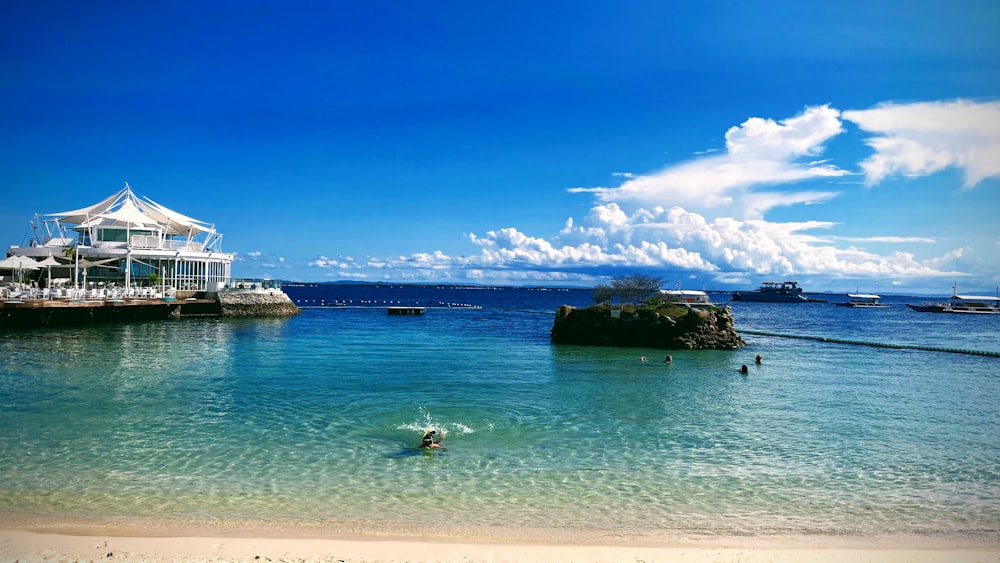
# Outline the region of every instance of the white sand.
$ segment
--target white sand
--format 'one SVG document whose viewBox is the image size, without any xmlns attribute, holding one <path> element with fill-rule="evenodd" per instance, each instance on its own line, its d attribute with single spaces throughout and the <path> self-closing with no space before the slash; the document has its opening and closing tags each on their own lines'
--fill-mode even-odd
<svg viewBox="0 0 1000 563">
<path fill-rule="evenodd" d="M 752 539 L 715 539 L 698 544 L 650 546 L 559 544 L 520 542 L 495 542 L 463 539 L 459 540 L 308 538 L 205 537 L 201 536 L 147 537 L 107 535 L 72 535 L 0 529 L 0 560 L 25 562 L 40 561 L 240 561 L 417 562 L 470 562 L 493 561 L 531 562 L 692 562 L 696 563 L 813 562 L 906 562 L 911 563 L 1000 562 L 1000 544 L 970 546 L 917 547 L 869 540 L 832 540 L 822 538 Z"/>
</svg>

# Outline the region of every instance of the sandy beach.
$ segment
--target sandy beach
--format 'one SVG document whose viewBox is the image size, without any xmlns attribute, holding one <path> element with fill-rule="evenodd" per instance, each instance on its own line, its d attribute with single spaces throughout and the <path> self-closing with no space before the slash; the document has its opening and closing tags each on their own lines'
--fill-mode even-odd
<svg viewBox="0 0 1000 563">
<path fill-rule="evenodd" d="M 866 538 L 716 538 L 693 541 L 680 540 L 666 545 L 630 545 L 624 541 L 615 544 L 557 543 L 521 541 L 491 541 L 463 538 L 441 539 L 374 537 L 284 538 L 262 537 L 187 535 L 148 537 L 100 533 L 72 534 L 6 529 L 0 531 L 0 560 L 25 562 L 46 561 L 231 561 L 372 562 L 491 562 L 500 561 L 533 562 L 610 562 L 614 561 L 736 563 L 773 562 L 938 562 L 1000 562 L 1000 545 L 914 544 L 898 539 L 885 540 Z"/>
</svg>

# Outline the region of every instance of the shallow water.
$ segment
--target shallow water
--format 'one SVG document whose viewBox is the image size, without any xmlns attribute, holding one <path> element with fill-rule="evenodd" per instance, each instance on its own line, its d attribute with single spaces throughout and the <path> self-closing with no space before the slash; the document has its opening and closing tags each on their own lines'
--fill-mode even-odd
<svg viewBox="0 0 1000 563">
<path fill-rule="evenodd" d="M 0 515 L 317 523 L 378 522 L 384 525 L 487 526 L 761 536 L 778 534 L 913 535 L 989 538 L 1000 529 L 1000 359 L 989 357 L 855 346 L 749 335 L 742 351 L 670 351 L 674 363 L 663 364 L 664 350 L 553 346 L 547 340 L 555 308 L 562 303 L 587 306 L 590 292 L 332 287 L 287 289 L 304 306 L 329 298 L 352 306 L 305 308 L 303 314 L 287 320 L 198 319 L 0 334 Z M 736 328 L 1000 351 L 1000 319 L 912 313 L 904 308 L 857 310 L 828 306 L 735 303 Z M 427 426 L 446 432 L 446 449 L 427 453 L 414 449 Z M 389 317 L 382 306 L 388 303 L 431 305 L 421 317 Z M 743 363 L 751 365 L 749 377 L 737 374 Z"/>
</svg>

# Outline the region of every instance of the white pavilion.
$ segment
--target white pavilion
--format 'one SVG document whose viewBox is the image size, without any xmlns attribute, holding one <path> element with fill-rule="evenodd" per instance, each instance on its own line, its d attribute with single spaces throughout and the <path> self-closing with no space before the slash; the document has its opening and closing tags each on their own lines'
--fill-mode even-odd
<svg viewBox="0 0 1000 563">
<path fill-rule="evenodd" d="M 31 223 L 32 236 L 27 246 L 12 246 L 7 249 L 7 256 L 22 256 L 59 262 L 56 268 L 64 283 L 76 287 L 116 287 L 128 296 L 143 290 L 171 288 L 177 292 L 220 291 L 230 280 L 233 254 L 221 252 L 221 236 L 212 225 L 169 209 L 145 197 L 138 198 L 127 183 L 122 189 L 104 200 L 87 207 L 66 212 L 37 215 Z"/>
</svg>

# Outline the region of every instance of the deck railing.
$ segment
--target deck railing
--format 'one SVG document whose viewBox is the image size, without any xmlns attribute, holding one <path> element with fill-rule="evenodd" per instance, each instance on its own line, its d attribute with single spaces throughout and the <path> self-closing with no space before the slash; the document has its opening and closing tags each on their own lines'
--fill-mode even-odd
<svg viewBox="0 0 1000 563">
<path fill-rule="evenodd" d="M 281 280 L 267 279 L 231 278 L 228 282 L 223 285 L 223 290 L 236 291 L 281 291 L 282 285 Z"/>
</svg>

